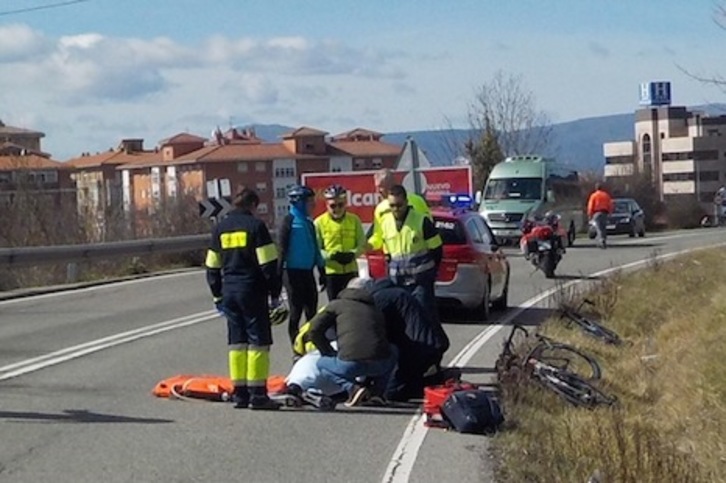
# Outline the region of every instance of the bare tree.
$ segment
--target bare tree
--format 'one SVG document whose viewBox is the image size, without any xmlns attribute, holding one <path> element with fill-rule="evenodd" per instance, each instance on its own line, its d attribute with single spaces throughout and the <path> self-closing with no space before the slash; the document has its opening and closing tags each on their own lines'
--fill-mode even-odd
<svg viewBox="0 0 726 483">
<path fill-rule="evenodd" d="M 469 139 L 465 144 L 465 152 L 472 166 L 475 186 L 479 187 L 483 186 L 493 167 L 507 156 L 529 154 L 545 154 L 552 142 L 552 128 L 550 120 L 544 112 L 537 110 L 533 93 L 524 87 L 521 77 L 498 71 L 490 81 L 484 84 L 478 89 L 475 100 L 469 107 L 468 115 L 471 132 Z"/>
<path fill-rule="evenodd" d="M 481 138 L 488 131 L 495 133 L 499 147 L 505 156 L 542 153 L 552 145 L 552 129 L 551 122 L 546 113 L 537 109 L 534 94 L 524 86 L 521 76 L 509 74 L 499 70 L 490 81 L 484 84 L 478 89 L 475 100 L 470 106 L 468 118 L 473 131 Z"/>
</svg>

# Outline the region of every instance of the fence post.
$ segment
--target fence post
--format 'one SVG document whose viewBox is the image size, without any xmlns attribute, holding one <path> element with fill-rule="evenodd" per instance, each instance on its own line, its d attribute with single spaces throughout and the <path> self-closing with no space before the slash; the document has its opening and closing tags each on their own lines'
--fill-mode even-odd
<svg viewBox="0 0 726 483">
<path fill-rule="evenodd" d="M 78 273 L 79 271 L 77 262 L 71 262 L 67 264 L 66 279 L 66 283 L 76 283 L 78 280 Z"/>
</svg>

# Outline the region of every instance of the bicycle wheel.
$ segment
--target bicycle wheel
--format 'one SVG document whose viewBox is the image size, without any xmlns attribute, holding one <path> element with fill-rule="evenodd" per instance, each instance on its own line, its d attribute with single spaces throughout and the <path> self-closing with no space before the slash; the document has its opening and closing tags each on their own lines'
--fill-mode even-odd
<svg viewBox="0 0 726 483">
<path fill-rule="evenodd" d="M 578 375 L 564 371 L 552 371 L 548 377 L 542 375 L 539 379 L 545 386 L 552 390 L 572 404 L 591 409 L 599 405 L 614 405 L 617 400 L 616 396 L 608 395 L 588 382 L 583 379 Z"/>
<path fill-rule="evenodd" d="M 560 371 L 566 371 L 570 373 L 577 374 L 586 379 L 593 380 L 601 379 L 601 369 L 598 362 L 590 355 L 574 347 L 567 344 L 543 340 L 530 350 L 524 361 L 528 361 L 535 360 L 552 367 Z"/>
</svg>

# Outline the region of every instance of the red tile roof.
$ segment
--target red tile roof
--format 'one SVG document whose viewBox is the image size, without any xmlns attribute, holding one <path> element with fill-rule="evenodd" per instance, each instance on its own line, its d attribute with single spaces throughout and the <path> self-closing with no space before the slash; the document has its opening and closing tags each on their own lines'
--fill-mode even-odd
<svg viewBox="0 0 726 483">
<path fill-rule="evenodd" d="M 87 156 L 83 156 L 69 160 L 65 164 L 75 169 L 98 168 L 102 166 L 115 166 L 129 164 L 133 165 L 140 164 L 146 164 L 157 165 L 161 163 L 162 155 L 160 152 L 152 151 L 146 151 L 126 153 L 124 150 L 116 150 Z"/>
<path fill-rule="evenodd" d="M 165 139 L 159 141 L 159 145 L 161 146 L 177 144 L 196 143 L 203 143 L 207 141 L 207 139 L 202 137 L 187 133 L 180 133 Z"/>
<path fill-rule="evenodd" d="M 323 131 L 308 127 L 303 126 L 287 133 L 284 133 L 281 137 L 284 139 L 289 139 L 297 137 L 306 136 L 324 136 L 328 134 L 328 132 Z"/>
<path fill-rule="evenodd" d="M 201 162 L 247 161 L 280 159 L 285 158 L 293 158 L 297 157 L 294 153 L 290 151 L 281 143 L 261 143 L 257 144 L 233 144 L 211 147 L 214 149 L 209 149 L 205 148 L 181 157 L 179 159 L 195 160 Z"/>
<path fill-rule="evenodd" d="M 67 168 L 65 164 L 42 156 L 34 155 L 28 155 L 24 156 L 0 156 L 0 171 L 12 171 L 22 169 L 65 169 Z"/>
<path fill-rule="evenodd" d="M 378 140 L 383 136 L 383 133 L 378 132 L 370 130 L 363 128 L 355 128 L 355 129 L 333 136 L 332 139 L 334 141 L 349 140 L 353 140 L 356 138 L 360 138 Z"/>
<path fill-rule="evenodd" d="M 352 156 L 364 157 L 379 156 L 399 156 L 403 147 L 397 145 L 378 141 L 334 141 L 328 145 Z"/>
</svg>

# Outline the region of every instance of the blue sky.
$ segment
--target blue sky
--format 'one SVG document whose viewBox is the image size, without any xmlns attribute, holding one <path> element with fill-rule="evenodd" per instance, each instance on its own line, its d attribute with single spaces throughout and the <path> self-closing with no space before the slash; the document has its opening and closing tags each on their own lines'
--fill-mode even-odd
<svg viewBox="0 0 726 483">
<path fill-rule="evenodd" d="M 44 149 L 60 160 L 113 147 L 124 137 L 144 137 L 148 146 L 183 130 L 207 136 L 216 125 L 267 123 L 315 127 L 336 134 L 359 126 L 385 132 L 467 126 L 467 109 L 475 101 L 476 90 L 498 71 L 520 76 L 541 109 L 555 122 L 634 111 L 638 106 L 638 83 L 649 80 L 671 80 L 675 105 L 692 105 L 725 100 L 722 91 L 685 75 L 680 67 L 705 76 L 726 75 L 722 62 L 726 31 L 714 23 L 715 0 L 475 0 L 440 1 L 257 0 L 90 0 L 61 7 L 7 15 L 2 12 L 62 2 L 58 0 L 6 0 L 0 3 L 0 117 L 6 124 L 45 131 Z"/>
</svg>

